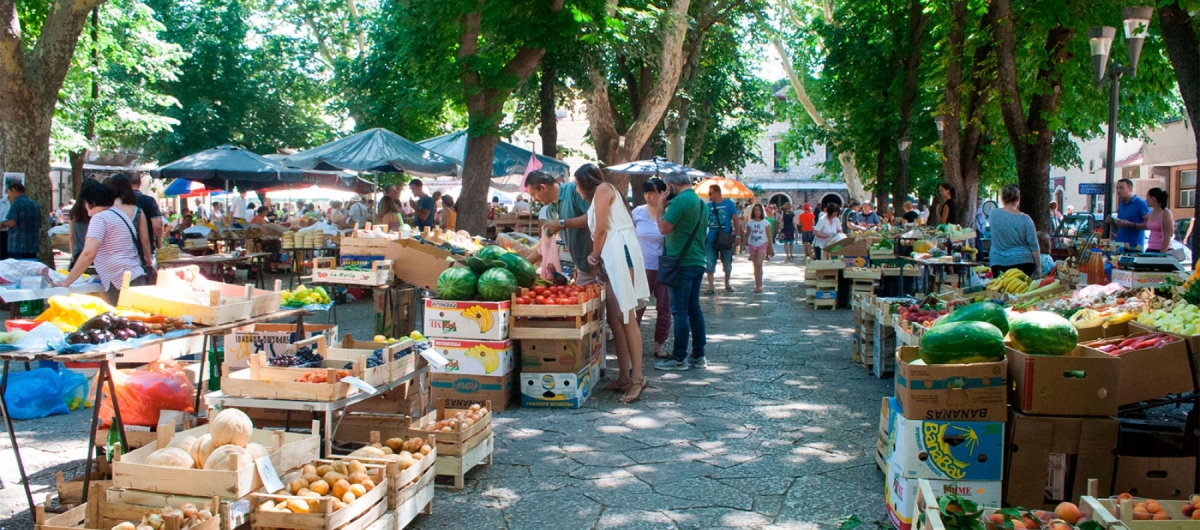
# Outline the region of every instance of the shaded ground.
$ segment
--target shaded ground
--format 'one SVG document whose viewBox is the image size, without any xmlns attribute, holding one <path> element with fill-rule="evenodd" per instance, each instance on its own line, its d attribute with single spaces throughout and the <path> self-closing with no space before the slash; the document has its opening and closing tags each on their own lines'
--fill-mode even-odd
<svg viewBox="0 0 1200 530">
<path fill-rule="evenodd" d="M 621 405 L 618 394 L 599 391 L 578 411 L 519 409 L 496 414 L 494 464 L 471 472 L 464 490 L 437 489 L 433 516 L 417 518 L 415 528 L 541 529 L 546 528 L 830 528 L 841 517 L 854 513 L 869 521 L 884 518 L 881 474 L 875 467 L 873 455 L 880 397 L 891 393 L 891 380 L 877 380 L 849 361 L 853 318 L 848 311 L 813 311 L 803 304 L 802 267 L 783 263 L 767 264 L 766 293 L 753 296 L 751 266 L 741 257 L 735 260 L 734 283 L 739 292 L 702 297 L 709 333 L 708 370 L 657 372 L 645 361 L 652 386 L 637 404 Z M 27 466 L 38 492 L 52 492 L 54 471 L 81 472 L 88 416 L 78 413 L 16 424 Z M 32 528 L 6 436 L 0 443 L 0 475 L 9 487 L 0 491 L 0 529 Z M 370 337 L 371 303 L 360 302 L 342 307 L 339 317 L 341 332 Z M 650 332 L 646 331 L 646 352 L 652 351 Z"/>
</svg>

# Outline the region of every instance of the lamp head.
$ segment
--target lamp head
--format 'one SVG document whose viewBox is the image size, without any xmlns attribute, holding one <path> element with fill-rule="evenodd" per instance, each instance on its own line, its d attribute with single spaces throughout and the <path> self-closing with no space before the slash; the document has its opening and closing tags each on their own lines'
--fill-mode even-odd
<svg viewBox="0 0 1200 530">
<path fill-rule="evenodd" d="M 939 139 L 941 141 L 945 128 L 950 120 L 949 116 L 941 114 L 934 117 L 934 120 Z"/>
<path fill-rule="evenodd" d="M 909 136 L 905 135 L 897 141 L 897 145 L 900 152 L 904 153 L 908 152 L 912 142 Z"/>
<path fill-rule="evenodd" d="M 1098 89 L 1103 83 L 1106 72 L 1107 63 L 1113 39 L 1116 33 L 1116 28 L 1106 26 L 1098 27 L 1089 28 L 1088 33 L 1089 43 L 1091 50 L 1095 78 Z"/>
<path fill-rule="evenodd" d="M 1152 7 L 1124 7 L 1122 12 L 1127 50 L 1127 56 L 1130 70 L 1136 72 L 1145 38 L 1148 32 L 1149 23 L 1154 11 Z"/>
</svg>

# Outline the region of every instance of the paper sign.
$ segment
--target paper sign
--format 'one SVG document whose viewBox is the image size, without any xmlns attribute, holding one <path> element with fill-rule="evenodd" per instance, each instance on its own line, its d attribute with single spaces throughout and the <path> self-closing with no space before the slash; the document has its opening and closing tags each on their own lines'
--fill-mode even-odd
<svg viewBox="0 0 1200 530">
<path fill-rule="evenodd" d="M 429 349 L 420 350 L 419 354 L 427 360 L 433 366 L 434 370 L 441 370 L 449 363 L 448 359 L 430 347 Z"/>
<path fill-rule="evenodd" d="M 350 376 L 340 378 L 340 382 L 345 382 L 367 393 L 372 394 L 377 392 L 376 388 L 368 383 L 356 377 Z"/>
<path fill-rule="evenodd" d="M 280 478 L 271 461 L 269 456 L 264 456 L 255 461 L 260 477 L 267 492 L 272 492 L 282 490 L 284 486 Z"/>
</svg>

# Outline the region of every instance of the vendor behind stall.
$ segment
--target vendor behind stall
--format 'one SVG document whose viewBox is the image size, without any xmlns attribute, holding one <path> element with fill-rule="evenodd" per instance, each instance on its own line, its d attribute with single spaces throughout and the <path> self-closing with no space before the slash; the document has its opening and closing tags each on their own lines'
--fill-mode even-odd
<svg viewBox="0 0 1200 530">
<path fill-rule="evenodd" d="M 1125 244 L 1134 249 L 1144 248 L 1144 232 L 1147 219 L 1151 211 L 1147 202 L 1134 194 L 1132 180 L 1123 178 L 1118 181 L 1115 188 L 1118 201 L 1116 218 L 1109 217 L 1107 221 L 1117 226 L 1116 241 Z"/>
<path fill-rule="evenodd" d="M 142 285 L 147 283 L 147 270 L 152 270 L 152 266 L 147 257 L 141 257 L 138 248 L 139 244 L 131 218 L 119 208 L 113 207 L 117 192 L 108 186 L 93 179 L 86 179 L 81 187 L 79 201 L 84 203 L 91 218 L 82 252 L 67 278 L 54 284 L 61 287 L 71 286 L 93 263 L 101 283 L 108 291 L 110 301 L 114 303 L 119 295 L 124 273 L 128 271 L 131 275 L 131 285 Z M 144 234 L 148 230 L 143 216 L 138 216 L 141 221 L 138 227 Z"/>
</svg>

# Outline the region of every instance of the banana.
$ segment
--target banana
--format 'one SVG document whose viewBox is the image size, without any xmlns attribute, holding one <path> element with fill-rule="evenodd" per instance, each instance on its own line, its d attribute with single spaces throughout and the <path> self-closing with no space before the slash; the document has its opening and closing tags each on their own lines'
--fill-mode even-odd
<svg viewBox="0 0 1200 530">
<path fill-rule="evenodd" d="M 498 353 L 493 349 L 484 345 L 479 344 L 466 351 L 464 354 L 465 356 L 479 360 L 483 366 L 485 373 L 490 374 L 496 371 L 499 367 L 500 361 Z"/>
<path fill-rule="evenodd" d="M 475 321 L 479 327 L 481 333 L 487 332 L 495 325 L 490 311 L 487 310 L 478 305 L 473 305 L 462 311 L 462 315 Z"/>
</svg>

